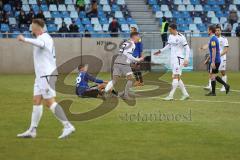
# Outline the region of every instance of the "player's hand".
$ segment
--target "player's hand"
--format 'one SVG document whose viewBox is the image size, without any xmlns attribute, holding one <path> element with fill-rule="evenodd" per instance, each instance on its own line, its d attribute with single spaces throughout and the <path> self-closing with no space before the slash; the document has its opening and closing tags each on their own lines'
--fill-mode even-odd
<svg viewBox="0 0 240 160">
<path fill-rule="evenodd" d="M 208 64 L 209 62 L 208 58 L 207 60 L 204 61 L 204 64 Z"/>
<path fill-rule="evenodd" d="M 143 56 L 139 58 L 140 62 L 144 61 L 144 56 Z"/>
<path fill-rule="evenodd" d="M 211 64 L 211 68 L 214 69 L 216 69 L 215 63 L 212 62 Z"/>
<path fill-rule="evenodd" d="M 25 42 L 25 37 L 22 35 L 18 35 L 17 38 L 18 41 Z"/>
<path fill-rule="evenodd" d="M 154 55 L 158 55 L 162 52 L 160 50 L 156 52 L 155 51 Z"/>
<path fill-rule="evenodd" d="M 184 60 L 183 66 L 186 67 L 189 65 L 189 61 L 188 60 Z"/>
</svg>

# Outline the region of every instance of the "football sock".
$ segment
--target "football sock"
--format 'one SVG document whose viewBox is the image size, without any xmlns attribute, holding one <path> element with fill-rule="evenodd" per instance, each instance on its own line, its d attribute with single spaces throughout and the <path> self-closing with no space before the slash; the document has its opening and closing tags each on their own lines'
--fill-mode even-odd
<svg viewBox="0 0 240 160">
<path fill-rule="evenodd" d="M 178 81 L 178 79 L 173 79 L 172 84 L 172 90 L 170 92 L 169 96 L 172 97 L 173 97 L 174 94 L 179 84 Z"/>
<path fill-rule="evenodd" d="M 223 76 L 222 75 L 222 79 L 226 84 L 227 82 L 227 75 Z"/>
<path fill-rule="evenodd" d="M 56 117 L 63 125 L 64 127 L 68 127 L 69 124 L 70 126 L 70 123 L 67 118 L 61 106 L 55 102 L 50 106 L 50 109 Z"/>
<path fill-rule="evenodd" d="M 41 105 L 33 105 L 32 115 L 31 119 L 31 123 L 30 128 L 31 130 L 38 127 L 38 125 L 42 116 L 43 110 L 43 106 Z"/>
<path fill-rule="evenodd" d="M 211 87 L 211 79 L 209 79 L 209 87 Z"/>
<path fill-rule="evenodd" d="M 139 71 L 138 74 L 140 82 L 141 83 L 143 83 L 143 79 L 141 71 Z"/>
<path fill-rule="evenodd" d="M 137 82 L 138 80 L 139 82 L 139 77 L 138 72 L 134 72 L 134 74 Z"/>
<path fill-rule="evenodd" d="M 216 80 L 212 80 L 211 83 L 212 89 L 212 93 L 215 94 L 216 84 Z"/>
<path fill-rule="evenodd" d="M 125 97 L 129 97 L 130 88 L 132 88 L 133 82 L 132 80 L 128 80 L 125 87 L 124 95 Z"/>
<path fill-rule="evenodd" d="M 188 92 L 187 92 L 184 84 L 182 80 L 180 78 L 179 82 L 179 86 L 181 90 L 183 95 L 188 96 L 189 96 Z"/>
<path fill-rule="evenodd" d="M 227 85 L 222 79 L 222 77 L 221 79 L 218 75 L 216 78 L 216 79 L 218 82 L 225 86 Z"/>
</svg>

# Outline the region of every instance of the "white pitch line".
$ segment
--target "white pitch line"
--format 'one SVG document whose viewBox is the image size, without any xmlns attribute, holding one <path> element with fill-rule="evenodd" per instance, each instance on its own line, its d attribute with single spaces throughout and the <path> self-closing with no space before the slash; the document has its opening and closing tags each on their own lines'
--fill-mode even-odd
<svg viewBox="0 0 240 160">
<path fill-rule="evenodd" d="M 192 85 L 186 85 L 186 86 L 194 88 L 204 88 L 204 86 Z M 240 92 L 240 90 L 229 89 L 231 90 L 229 91 L 236 92 Z M 221 88 L 217 88 L 215 89 L 219 89 Z"/>
<path fill-rule="evenodd" d="M 240 102 L 233 101 L 229 102 L 231 101 L 218 101 L 212 100 L 214 101 L 209 100 L 205 100 L 191 99 L 187 99 L 189 100 L 182 101 L 180 102 L 190 102 L 188 101 L 193 102 L 199 102 L 214 103 L 223 103 L 236 104 L 240 104 Z M 143 99 L 158 99 L 163 101 L 162 98 L 164 97 L 147 97 Z M 172 100 L 174 101 L 172 102 L 177 101 L 179 102 L 181 100 L 174 99 L 176 100 Z"/>
</svg>

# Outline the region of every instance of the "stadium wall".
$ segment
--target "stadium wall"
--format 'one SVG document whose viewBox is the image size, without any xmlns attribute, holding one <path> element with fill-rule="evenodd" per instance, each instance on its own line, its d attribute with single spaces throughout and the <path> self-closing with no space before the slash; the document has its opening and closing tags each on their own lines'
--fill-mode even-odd
<svg viewBox="0 0 240 160">
<path fill-rule="evenodd" d="M 117 38 L 81 38 L 83 39 L 75 38 L 71 38 L 57 39 L 56 37 L 55 41 L 57 61 L 58 66 L 70 60 L 75 57 L 83 55 L 92 55 L 102 60 L 103 62 L 102 72 L 109 72 L 113 55 L 117 54 L 118 50 L 118 46 L 123 39 Z M 12 74 L 19 73 L 33 73 L 34 71 L 33 67 L 32 52 L 32 47 L 29 45 L 24 45 L 18 42 L 14 39 L 0 39 L 0 73 Z M 227 65 L 228 70 L 235 71 L 239 71 L 239 67 L 240 57 L 239 55 L 240 51 L 240 42 L 239 38 L 229 37 L 230 51 L 228 57 Z M 205 70 L 207 66 L 203 65 L 205 54 L 199 52 L 199 48 L 204 44 L 208 43 L 208 38 L 192 38 L 190 43 L 192 48 L 194 52 L 194 70 Z"/>
</svg>

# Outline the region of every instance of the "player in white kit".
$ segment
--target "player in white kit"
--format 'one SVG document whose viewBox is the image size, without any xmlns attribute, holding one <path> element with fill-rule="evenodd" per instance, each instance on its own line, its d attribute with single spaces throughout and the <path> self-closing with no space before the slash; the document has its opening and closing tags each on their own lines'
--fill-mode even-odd
<svg viewBox="0 0 240 160">
<path fill-rule="evenodd" d="M 74 127 L 68 120 L 61 106 L 56 103 L 55 99 L 56 95 L 55 88 L 55 84 L 57 77 L 56 68 L 56 64 L 55 49 L 53 40 L 49 34 L 44 32 L 43 27 L 44 29 L 44 21 L 39 19 L 34 19 L 32 22 L 32 32 L 35 37 L 34 39 L 30 38 L 26 38 L 22 35 L 19 35 L 17 38 L 19 41 L 33 45 L 33 54 L 35 73 L 36 78 L 35 79 L 34 88 L 33 103 L 33 108 L 31 120 L 31 124 L 28 130 L 25 132 L 17 135 L 17 137 L 26 138 L 35 138 L 37 134 L 37 128 L 43 113 L 43 107 L 42 102 L 44 101 L 46 105 L 53 113 L 59 121 L 63 124 L 64 128 L 62 133 L 59 137 L 60 139 L 64 138 L 68 136 L 75 131 Z"/>
<path fill-rule="evenodd" d="M 190 98 L 189 94 L 188 93 L 182 80 L 181 79 L 182 72 L 182 68 L 188 66 L 189 62 L 190 49 L 188 45 L 187 41 L 184 35 L 183 35 L 177 31 L 177 27 L 176 24 L 171 24 L 170 26 L 169 24 L 169 29 L 170 35 L 168 39 L 167 45 L 162 49 L 155 53 L 155 55 L 157 55 L 165 51 L 170 49 L 171 53 L 171 57 L 172 73 L 173 74 L 172 77 L 173 78 L 172 85 L 172 89 L 170 92 L 169 96 L 163 99 L 169 101 L 174 99 L 174 94 L 178 86 L 181 90 L 183 95 L 181 99 L 179 100 L 186 100 Z M 186 53 L 184 57 L 184 52 Z"/>
<path fill-rule="evenodd" d="M 226 83 L 227 83 L 226 66 L 226 55 L 228 52 L 229 48 L 229 44 L 227 38 L 221 35 L 222 29 L 221 31 L 221 26 L 219 25 L 216 26 L 216 30 L 215 34 L 217 37 L 219 41 L 221 58 L 221 62 L 219 67 L 219 71 L 220 71 L 222 76 L 222 80 Z M 209 79 L 209 85 L 204 89 L 211 90 L 211 79 Z M 223 85 L 222 88 L 220 90 L 221 92 L 225 92 L 225 88 Z M 205 46 L 207 47 L 202 47 L 202 49 L 208 48 L 208 45 Z"/>
</svg>

